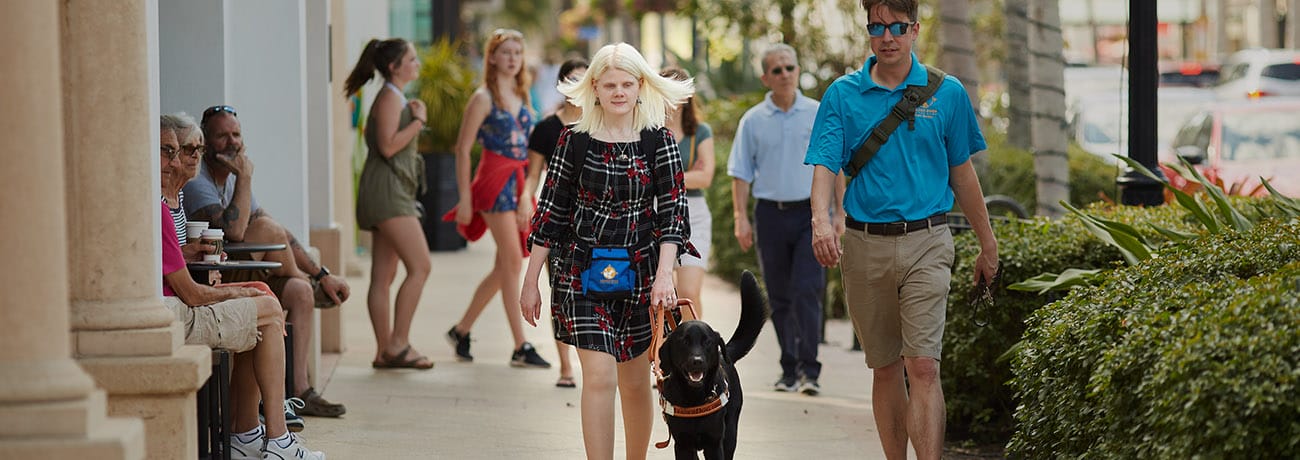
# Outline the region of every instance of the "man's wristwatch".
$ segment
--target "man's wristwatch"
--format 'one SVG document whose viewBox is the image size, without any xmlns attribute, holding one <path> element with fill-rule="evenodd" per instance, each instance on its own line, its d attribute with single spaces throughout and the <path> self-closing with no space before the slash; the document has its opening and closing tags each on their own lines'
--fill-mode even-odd
<svg viewBox="0 0 1300 460">
<path fill-rule="evenodd" d="M 315 274 L 311 276 L 312 280 L 318 282 L 325 277 L 331 274 L 329 270 L 323 265 L 321 265 L 320 270 Z"/>
</svg>

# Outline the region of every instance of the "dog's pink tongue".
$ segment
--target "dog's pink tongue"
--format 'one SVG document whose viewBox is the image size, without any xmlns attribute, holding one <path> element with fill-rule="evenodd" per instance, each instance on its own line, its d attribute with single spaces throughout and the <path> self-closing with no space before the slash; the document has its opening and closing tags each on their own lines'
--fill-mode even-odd
<svg viewBox="0 0 1300 460">
<path fill-rule="evenodd" d="M 698 383 L 703 380 L 704 376 L 704 372 L 700 371 L 695 371 L 697 372 L 692 372 L 688 373 L 688 377 L 690 381 Z"/>
</svg>

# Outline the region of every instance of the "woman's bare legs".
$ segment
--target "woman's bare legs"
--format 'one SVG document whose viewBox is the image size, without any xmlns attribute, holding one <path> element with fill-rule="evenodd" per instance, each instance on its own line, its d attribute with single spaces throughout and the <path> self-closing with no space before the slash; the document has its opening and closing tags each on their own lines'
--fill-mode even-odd
<svg viewBox="0 0 1300 460">
<path fill-rule="evenodd" d="M 583 386 L 581 392 L 580 412 L 584 444 L 588 460 L 609 460 L 613 459 L 614 441 L 614 394 L 619 383 L 617 363 L 613 356 L 607 353 L 579 348 L 577 354 L 583 371 Z"/>
<path fill-rule="evenodd" d="M 588 460 L 607 460 L 613 458 L 614 444 L 614 395 L 617 389 L 622 406 L 626 445 L 626 458 L 630 460 L 644 460 L 647 454 L 653 425 L 654 416 L 648 355 L 644 353 L 635 359 L 622 363 L 617 363 L 613 356 L 607 353 L 578 348 L 578 356 L 583 372 L 583 385 L 581 397 L 581 419 L 584 443 Z"/>
<path fill-rule="evenodd" d="M 414 216 L 402 216 L 385 220 L 379 224 L 376 236 L 384 238 L 391 249 L 402 262 L 406 271 L 406 277 L 399 288 L 395 301 L 394 318 L 392 330 L 385 345 L 388 356 L 394 356 L 409 346 L 409 333 L 421 292 L 431 270 L 429 251 L 419 220 Z M 417 353 L 408 356 L 419 356 Z"/>
<path fill-rule="evenodd" d="M 705 268 L 694 266 L 682 265 L 675 268 L 676 278 L 676 285 L 678 297 L 684 299 L 691 299 L 699 319 L 703 317 L 703 308 L 701 295 L 705 272 Z"/>
<path fill-rule="evenodd" d="M 396 276 L 398 257 L 395 249 L 388 240 L 380 231 L 376 230 L 372 234 L 372 261 L 370 282 L 367 297 L 368 308 L 376 343 L 375 362 L 380 362 L 384 359 L 383 355 L 391 334 L 390 305 L 390 287 Z"/>
<path fill-rule="evenodd" d="M 560 380 L 567 380 L 571 382 L 574 376 L 570 356 L 570 352 L 571 346 L 559 340 L 555 340 L 556 348 L 559 359 L 559 370 Z"/>
<path fill-rule="evenodd" d="M 473 296 L 470 304 L 456 328 L 458 335 L 468 333 L 494 294 L 500 292 L 514 343 L 514 349 L 518 350 L 525 341 L 519 302 L 520 280 L 523 256 L 520 244 L 516 213 L 512 211 L 481 214 L 485 221 L 496 245 L 496 254 L 493 268 L 480 283 Z"/>
<path fill-rule="evenodd" d="M 627 460 L 644 460 L 648 452 L 654 419 L 654 410 L 651 389 L 650 367 L 648 357 L 650 352 L 649 351 L 629 361 L 617 364 L 618 390 L 620 396 L 625 431 L 626 455 Z"/>
<path fill-rule="evenodd" d="M 283 410 L 285 371 L 284 334 L 284 314 L 278 301 L 270 296 L 253 297 L 257 307 L 257 325 L 261 338 L 254 349 L 235 356 L 231 390 L 235 400 L 234 432 L 245 432 L 258 427 L 258 403 L 263 402 L 267 438 L 281 437 L 287 430 Z"/>
</svg>

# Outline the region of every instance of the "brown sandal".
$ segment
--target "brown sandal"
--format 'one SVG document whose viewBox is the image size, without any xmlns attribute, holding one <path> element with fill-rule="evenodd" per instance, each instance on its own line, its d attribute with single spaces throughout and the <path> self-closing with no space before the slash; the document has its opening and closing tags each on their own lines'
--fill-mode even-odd
<svg viewBox="0 0 1300 460">
<path fill-rule="evenodd" d="M 409 345 L 395 356 L 386 356 L 381 354 L 381 360 L 372 362 L 372 366 L 376 368 L 406 368 L 424 370 L 430 369 L 434 367 L 434 363 L 426 357 L 418 354 L 411 357 L 407 357 L 413 353 L 412 347 Z"/>
</svg>

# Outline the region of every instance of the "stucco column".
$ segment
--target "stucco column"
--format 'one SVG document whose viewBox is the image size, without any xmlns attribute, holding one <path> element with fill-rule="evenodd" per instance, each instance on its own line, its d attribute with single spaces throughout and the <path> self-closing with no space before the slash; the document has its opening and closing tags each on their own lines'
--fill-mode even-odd
<svg viewBox="0 0 1300 460">
<path fill-rule="evenodd" d="M 332 165 L 328 172 L 332 175 L 332 212 L 334 223 L 331 235 L 313 233 L 312 241 L 321 251 L 322 260 L 339 276 L 360 275 L 359 264 L 355 263 L 355 239 L 356 231 L 353 189 L 352 149 L 355 144 L 355 132 L 351 125 L 352 116 L 350 100 L 342 96 L 342 88 L 352 64 L 348 62 L 347 43 L 347 17 L 344 0 L 330 0 L 328 4 L 329 12 L 330 43 L 328 60 L 331 65 L 327 70 L 332 75 L 326 96 L 329 109 L 330 138 L 326 152 Z M 345 351 L 343 323 L 340 309 L 321 310 L 319 343 L 322 352 L 340 353 Z M 357 308 L 365 303 L 358 285 L 352 288 L 354 299 L 347 308 Z"/>
<path fill-rule="evenodd" d="M 66 148 L 68 267 L 75 353 L 97 384 L 109 392 L 109 414 L 144 418 L 148 440 L 148 458 L 191 458 L 197 451 L 197 426 L 195 393 L 211 373 L 210 352 L 205 346 L 185 346 L 181 326 L 161 303 L 161 269 L 158 155 L 158 120 L 150 64 L 150 12 L 147 0 L 64 0 L 61 12 L 64 141 Z"/>
<path fill-rule="evenodd" d="M 58 44 L 59 4 L 52 2 L 13 2 L 0 17 L 0 68 L 0 97 L 7 109 L 0 112 L 0 152 L 4 152 L 7 166 L 0 169 L 0 216 L 0 236 L 0 278 L 9 289 L 0 298 L 0 322 L 6 329 L 0 336 L 0 458 L 140 458 L 144 443 L 142 425 L 138 419 L 106 419 L 104 393 L 95 389 L 93 380 L 72 360 L 68 334 L 68 259 L 65 205 L 62 114 Z"/>
</svg>

